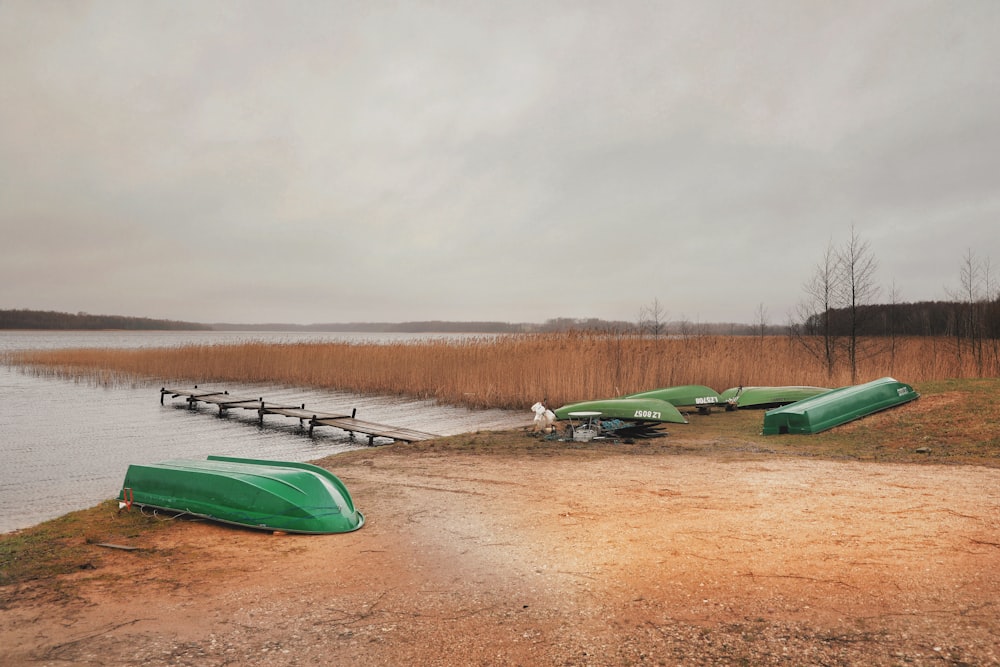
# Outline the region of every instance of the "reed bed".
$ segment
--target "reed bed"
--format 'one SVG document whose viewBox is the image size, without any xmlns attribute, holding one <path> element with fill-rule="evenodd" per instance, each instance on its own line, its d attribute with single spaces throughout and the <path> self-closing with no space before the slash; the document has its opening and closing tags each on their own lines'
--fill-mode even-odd
<svg viewBox="0 0 1000 667">
<path fill-rule="evenodd" d="M 798 340 L 783 336 L 755 337 L 707 336 L 664 338 L 575 332 L 563 334 L 512 335 L 458 340 L 435 340 L 393 344 L 359 343 L 317 343 L 279 344 L 252 342 L 228 345 L 202 345 L 154 349 L 66 349 L 16 352 L 5 361 L 37 372 L 107 384 L 156 384 L 263 383 L 337 390 L 362 394 L 403 395 L 476 408 L 522 409 L 543 398 L 549 406 L 684 384 L 704 384 L 719 391 L 739 385 L 811 385 L 833 387 L 851 384 L 851 370 L 841 361 L 831 374 Z M 884 339 L 864 340 L 857 371 L 857 383 L 889 375 L 909 383 L 942 379 L 996 376 L 996 367 L 985 369 L 969 355 L 962 355 L 952 339 L 918 337 L 896 339 L 891 349 Z"/>
</svg>

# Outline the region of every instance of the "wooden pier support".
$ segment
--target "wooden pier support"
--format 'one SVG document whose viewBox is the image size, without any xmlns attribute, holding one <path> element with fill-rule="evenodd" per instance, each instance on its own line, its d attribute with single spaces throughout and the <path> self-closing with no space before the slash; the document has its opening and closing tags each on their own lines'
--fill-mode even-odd
<svg viewBox="0 0 1000 667">
<path fill-rule="evenodd" d="M 338 413 L 306 411 L 305 402 L 297 406 L 290 406 L 267 402 L 263 397 L 253 398 L 239 398 L 230 395 L 228 391 L 211 391 L 199 389 L 196 384 L 193 389 L 184 389 L 160 388 L 160 401 L 162 406 L 166 395 L 176 398 L 183 397 L 192 410 L 200 402 L 216 405 L 221 416 L 229 408 L 236 408 L 256 411 L 258 416 L 258 424 L 263 426 L 265 414 L 275 414 L 298 419 L 301 427 L 307 419 L 309 423 L 308 433 L 312 437 L 315 426 L 331 426 L 348 432 L 352 441 L 357 433 L 367 434 L 369 446 L 373 445 L 375 437 L 383 437 L 403 442 L 413 442 L 438 438 L 442 436 L 416 430 L 396 427 L 356 419 L 357 409 L 353 408 L 350 415 Z"/>
</svg>

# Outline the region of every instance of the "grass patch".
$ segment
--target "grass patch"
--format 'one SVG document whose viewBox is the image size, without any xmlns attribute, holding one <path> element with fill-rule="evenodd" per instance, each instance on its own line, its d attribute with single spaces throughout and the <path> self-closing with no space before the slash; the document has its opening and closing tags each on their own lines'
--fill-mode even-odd
<svg viewBox="0 0 1000 667">
<path fill-rule="evenodd" d="M 1000 387 L 1000 380 L 992 378 L 936 381 L 915 384 L 914 388 L 922 395 L 917 400 L 811 436 L 786 435 L 770 436 L 786 446 L 809 450 L 820 456 L 884 462 L 958 464 L 1000 466 L 1000 435 L 995 427 L 1000 421 L 1000 406 L 995 399 Z"/>
<path fill-rule="evenodd" d="M 49 578 L 99 567 L 104 554 L 94 546 L 103 543 L 127 543 L 153 531 L 162 529 L 166 522 L 147 516 L 136 510 L 119 512 L 117 500 L 111 499 L 89 509 L 73 512 L 33 527 L 0 536 L 0 587 Z"/>
<path fill-rule="evenodd" d="M 921 397 L 903 405 L 880 412 L 818 434 L 804 435 L 761 435 L 765 410 L 744 409 L 732 412 L 717 410 L 708 415 L 688 414 L 689 424 L 668 424 L 668 437 L 647 440 L 625 441 L 596 440 L 588 443 L 548 440 L 536 434 L 522 431 L 480 432 L 415 443 L 389 445 L 387 449 L 399 452 L 446 453 L 511 456 L 574 456 L 669 455 L 686 454 L 722 456 L 782 456 L 879 462 L 981 465 L 1000 468 L 1000 434 L 995 427 L 1000 421 L 1000 403 L 993 399 L 1000 391 L 1000 378 L 932 382 L 914 385 Z M 371 450 L 361 450 L 338 455 L 324 460 L 330 466 L 371 458 Z"/>
</svg>

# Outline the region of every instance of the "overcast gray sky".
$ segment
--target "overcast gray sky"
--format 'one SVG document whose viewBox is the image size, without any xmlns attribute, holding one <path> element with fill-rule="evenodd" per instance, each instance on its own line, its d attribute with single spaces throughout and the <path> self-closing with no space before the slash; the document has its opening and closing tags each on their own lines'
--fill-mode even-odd
<svg viewBox="0 0 1000 667">
<path fill-rule="evenodd" d="M 752 322 L 761 303 L 774 323 L 786 322 L 829 242 L 846 243 L 852 226 L 870 244 L 885 293 L 894 282 L 900 300 L 945 299 L 969 250 L 1000 268 L 1000 4 L 994 0 L 556 2 L 104 1 L 0 0 L 0 306 L 216 322 L 295 322 L 446 320 L 544 321 L 555 316 L 634 320 L 655 298 L 672 320 Z"/>
</svg>

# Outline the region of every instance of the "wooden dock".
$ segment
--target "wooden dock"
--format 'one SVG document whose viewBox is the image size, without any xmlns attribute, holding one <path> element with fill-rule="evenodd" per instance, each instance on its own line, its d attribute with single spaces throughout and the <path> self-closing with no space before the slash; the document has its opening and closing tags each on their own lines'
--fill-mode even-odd
<svg viewBox="0 0 1000 667">
<path fill-rule="evenodd" d="M 379 424 L 362 420 L 356 418 L 356 408 L 349 414 L 344 414 L 307 409 L 304 403 L 300 405 L 284 405 L 265 401 L 263 397 L 257 398 L 241 398 L 230 395 L 228 391 L 217 391 L 200 389 L 196 386 L 192 389 L 160 388 L 160 403 L 164 405 L 164 397 L 169 395 L 173 398 L 183 397 L 192 409 L 200 402 L 217 406 L 221 416 L 229 409 L 240 409 L 257 411 L 259 423 L 263 424 L 264 416 L 270 414 L 299 419 L 300 425 L 304 428 L 308 422 L 308 432 L 311 437 L 316 426 L 329 426 L 338 428 L 350 433 L 352 440 L 357 432 L 368 436 L 368 444 L 373 445 L 375 437 L 384 437 L 403 442 L 413 442 L 434 439 L 442 436 L 416 430 Z"/>
</svg>

